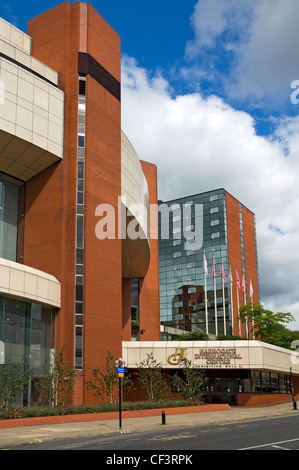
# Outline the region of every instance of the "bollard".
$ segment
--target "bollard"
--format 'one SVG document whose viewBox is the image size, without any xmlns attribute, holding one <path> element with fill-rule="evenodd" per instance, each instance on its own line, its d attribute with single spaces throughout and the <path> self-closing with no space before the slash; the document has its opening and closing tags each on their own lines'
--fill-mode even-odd
<svg viewBox="0 0 299 470">
<path fill-rule="evenodd" d="M 166 420 L 165 411 L 162 411 L 162 425 L 165 425 L 166 424 Z"/>
<path fill-rule="evenodd" d="M 295 400 L 293 402 L 293 410 L 297 410 L 297 404 Z"/>
</svg>

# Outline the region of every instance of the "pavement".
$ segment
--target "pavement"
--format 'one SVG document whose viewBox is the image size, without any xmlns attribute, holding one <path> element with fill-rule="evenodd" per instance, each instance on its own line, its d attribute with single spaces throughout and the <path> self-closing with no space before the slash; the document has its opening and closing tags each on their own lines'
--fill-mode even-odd
<svg viewBox="0 0 299 470">
<path fill-rule="evenodd" d="M 170 415 L 165 410 L 165 424 L 162 424 L 162 416 L 139 417 L 122 419 L 121 429 L 119 425 L 119 419 L 115 419 L 87 422 L 55 424 L 47 425 L 39 425 L 0 429 L 0 451 L 6 448 L 21 445 L 28 445 L 41 442 L 48 442 L 59 439 L 102 436 L 114 434 L 132 433 L 157 430 L 161 430 L 166 427 L 171 427 L 175 428 L 215 424 L 239 423 L 242 421 L 248 421 L 264 419 L 270 419 L 289 416 L 299 416 L 299 411 L 293 409 L 293 402 L 283 404 L 257 407 L 235 407 L 227 410 L 186 414 Z"/>
</svg>

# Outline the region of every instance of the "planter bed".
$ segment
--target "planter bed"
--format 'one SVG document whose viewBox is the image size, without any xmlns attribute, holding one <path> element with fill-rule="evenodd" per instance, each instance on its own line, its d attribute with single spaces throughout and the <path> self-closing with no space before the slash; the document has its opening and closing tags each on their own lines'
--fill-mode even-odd
<svg viewBox="0 0 299 470">
<path fill-rule="evenodd" d="M 4 419 L 0 420 L 0 429 L 18 427 L 40 425 L 60 424 L 65 423 L 83 422 L 94 421 L 118 419 L 119 415 L 119 411 L 113 411 L 109 412 L 87 413 L 78 414 L 60 415 L 9 419 Z M 189 406 L 169 408 L 149 409 L 140 410 L 122 411 L 122 418 L 131 418 L 153 416 L 160 416 L 163 409 L 167 415 L 195 413 L 231 410 L 230 406 L 226 404 L 208 404 L 210 405 Z"/>
</svg>

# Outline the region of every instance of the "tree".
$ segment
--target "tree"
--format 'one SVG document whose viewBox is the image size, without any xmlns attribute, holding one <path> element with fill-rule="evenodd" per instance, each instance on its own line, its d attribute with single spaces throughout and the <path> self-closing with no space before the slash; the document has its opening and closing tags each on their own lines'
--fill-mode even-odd
<svg viewBox="0 0 299 470">
<path fill-rule="evenodd" d="M 50 406 L 57 406 L 63 408 L 65 408 L 71 404 L 74 386 L 77 374 L 76 370 L 70 365 L 65 364 L 63 357 L 63 347 L 61 351 L 56 357 L 53 352 L 53 360 L 45 363 L 44 367 L 42 371 L 43 379 L 41 385 L 46 394 L 46 398 Z"/>
<path fill-rule="evenodd" d="M 93 370 L 92 375 L 93 379 L 88 381 L 87 386 L 87 390 L 92 390 L 94 396 L 101 400 L 106 400 L 110 403 L 116 403 L 119 399 L 118 395 L 119 391 L 119 379 L 115 363 L 115 359 L 110 351 L 108 351 L 103 367 L 101 369 L 99 368 Z M 133 383 L 130 376 L 126 374 L 122 379 L 122 392 L 124 397 L 131 391 L 133 387 Z"/>
<path fill-rule="evenodd" d="M 239 336 L 233 335 L 218 335 L 216 338 L 217 341 L 237 341 L 241 340 L 243 341 L 247 339 Z"/>
<path fill-rule="evenodd" d="M 265 342 L 283 347 L 289 347 L 293 339 L 292 335 L 289 335 L 289 330 L 283 325 L 295 320 L 291 313 L 283 313 L 281 312 L 275 313 L 269 310 L 265 309 L 262 305 L 249 302 L 239 309 L 239 319 L 244 323 L 248 321 L 252 326 L 250 331 L 254 332 L 256 337 Z M 287 339 L 288 335 L 290 339 Z"/>
<path fill-rule="evenodd" d="M 209 340 L 209 336 L 205 333 L 201 332 L 187 332 L 174 339 L 174 341 L 207 341 Z"/>
<path fill-rule="evenodd" d="M 8 360 L 4 364 L 0 366 L 0 405 L 2 409 L 7 410 L 12 407 L 15 403 L 22 395 L 26 390 L 28 386 L 28 382 L 32 374 L 32 370 L 25 370 L 24 362 L 11 362 Z"/>
<path fill-rule="evenodd" d="M 157 363 L 156 359 L 154 357 L 153 353 L 150 353 L 139 365 L 137 374 L 140 385 L 146 392 L 146 396 L 148 400 L 153 401 L 162 401 L 166 399 L 170 393 L 169 387 L 166 381 L 163 376 L 161 363 Z"/>
<path fill-rule="evenodd" d="M 176 372 L 173 377 L 173 385 L 180 391 L 182 395 L 185 399 L 190 400 L 196 403 L 201 403 L 206 383 L 204 372 L 196 369 L 191 368 L 191 361 L 185 357 L 183 357 L 180 362 L 181 369 L 180 373 Z"/>
</svg>

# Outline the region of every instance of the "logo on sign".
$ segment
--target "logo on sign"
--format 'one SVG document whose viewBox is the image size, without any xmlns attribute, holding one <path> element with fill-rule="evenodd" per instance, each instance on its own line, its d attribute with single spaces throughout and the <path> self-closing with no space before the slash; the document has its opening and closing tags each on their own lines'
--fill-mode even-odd
<svg viewBox="0 0 299 470">
<path fill-rule="evenodd" d="M 168 363 L 172 365 L 178 365 L 184 357 L 184 354 L 187 348 L 176 348 L 175 353 L 170 355 L 168 358 Z"/>
</svg>

